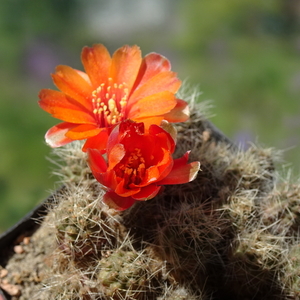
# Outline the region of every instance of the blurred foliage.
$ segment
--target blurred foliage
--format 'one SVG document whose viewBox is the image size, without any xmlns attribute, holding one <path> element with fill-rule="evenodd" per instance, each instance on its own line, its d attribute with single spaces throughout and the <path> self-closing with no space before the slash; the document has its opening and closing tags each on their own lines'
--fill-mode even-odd
<svg viewBox="0 0 300 300">
<path fill-rule="evenodd" d="M 156 26 L 140 25 L 135 0 L 111 0 L 115 8 L 119 1 L 125 1 L 128 6 L 128 22 L 132 22 L 131 31 L 126 33 L 108 24 L 93 31 L 89 25 L 92 18 L 105 15 L 108 1 L 82 0 L 63 1 L 59 0 L 11 0 L 0 2 L 0 61 L 1 65 L 0 74 L 0 149 L 1 153 L 0 176 L 0 232 L 12 225 L 41 200 L 49 194 L 49 190 L 53 189 L 56 178 L 50 175 L 50 164 L 46 158 L 51 150 L 44 144 L 44 135 L 47 129 L 57 122 L 40 109 L 37 104 L 39 90 L 43 88 L 54 88 L 49 75 L 58 64 L 66 64 L 81 69 L 80 53 L 82 46 L 102 42 L 112 51 L 126 43 L 139 45 L 144 53 L 156 51 L 168 56 L 181 79 L 187 78 L 193 84 L 198 84 L 203 94 L 199 100 L 212 99 L 215 106 L 211 112 L 216 115 L 211 120 L 231 138 L 239 141 L 250 140 L 283 149 L 300 145 L 300 103 L 299 99 L 300 87 L 300 0 L 229 0 L 225 1 L 217 0 L 153 1 L 158 5 L 164 5 L 164 20 L 161 24 L 155 18 Z M 297 147 L 286 153 L 285 157 L 299 173 L 300 165 Z"/>
<path fill-rule="evenodd" d="M 285 154 L 285 158 L 298 174 L 300 165 L 298 150 L 289 148 L 300 145 L 300 120 L 299 116 L 300 110 L 299 94 L 300 90 L 300 65 L 299 61 L 300 49 L 300 0 L 292 0 L 262 1 L 256 0 L 204 1 L 188 0 L 181 4 L 180 12 L 185 21 L 180 35 L 174 44 L 184 55 L 180 69 L 181 76 L 188 77 L 195 83 L 200 83 L 200 87 L 203 94 L 202 99 L 213 99 L 214 107 L 213 112 L 216 116 L 211 120 L 230 137 L 242 142 L 247 139 L 269 146 L 273 146 L 282 149 L 289 149 Z"/>
<path fill-rule="evenodd" d="M 42 112 L 37 104 L 37 95 L 40 88 L 51 85 L 50 74 L 53 68 L 45 70 L 49 64 L 46 57 L 39 57 L 46 44 L 41 44 L 40 49 L 34 49 L 37 40 L 42 37 L 45 42 L 48 40 L 60 46 L 64 40 L 67 32 L 75 22 L 73 14 L 73 9 L 76 2 L 54 0 L 40 1 L 36 0 L 30 1 L 10 0 L 12 1 L 0 1 L 0 34 L 1 38 L 0 53 L 0 87 L 1 91 L 0 106 L 0 149 L 1 153 L 0 176 L 0 231 L 12 225 L 41 200 L 49 195 L 49 190 L 54 188 L 55 178 L 50 175 L 49 161 L 45 159 L 49 154 L 49 149 L 44 142 L 44 135 L 47 128 L 53 125 L 53 120 Z"/>
</svg>

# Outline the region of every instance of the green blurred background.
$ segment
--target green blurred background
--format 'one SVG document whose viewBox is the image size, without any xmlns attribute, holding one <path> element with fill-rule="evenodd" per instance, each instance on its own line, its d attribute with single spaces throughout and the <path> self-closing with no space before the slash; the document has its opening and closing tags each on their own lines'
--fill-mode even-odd
<svg viewBox="0 0 300 300">
<path fill-rule="evenodd" d="M 171 60 L 173 69 L 181 79 L 187 79 L 193 85 L 198 85 L 202 93 L 200 100 L 212 100 L 214 105 L 212 121 L 230 138 L 243 145 L 248 141 L 285 150 L 284 163 L 292 167 L 295 175 L 299 175 L 300 161 L 299 149 L 300 139 L 300 0 L 184 0 L 98 0 L 9 0 L 0 2 L 0 154 L 0 233 L 8 228 L 54 190 L 56 178 L 51 175 L 52 164 L 46 159 L 51 150 L 44 144 L 44 135 L 48 128 L 58 122 L 38 107 L 37 96 L 40 89 L 54 87 L 49 75 L 59 63 L 81 69 L 80 53 L 83 46 L 102 42 L 112 52 L 124 44 L 136 44 L 140 46 L 144 54 L 154 51 L 161 53 Z"/>
</svg>

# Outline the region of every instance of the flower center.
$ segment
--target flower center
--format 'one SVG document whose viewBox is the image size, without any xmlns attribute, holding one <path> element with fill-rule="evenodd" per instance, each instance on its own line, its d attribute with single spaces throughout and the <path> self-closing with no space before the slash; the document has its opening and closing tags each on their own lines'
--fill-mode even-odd
<svg viewBox="0 0 300 300">
<path fill-rule="evenodd" d="M 145 160 L 142 155 L 140 149 L 136 148 L 135 148 L 133 152 L 123 158 L 123 162 L 120 166 L 117 173 L 119 173 L 118 176 L 125 179 L 125 188 L 129 189 L 131 188 L 131 184 L 138 185 L 140 184 L 145 173 L 146 166 L 145 165 Z"/>
<path fill-rule="evenodd" d="M 109 77 L 108 84 L 102 83 L 97 89 L 92 92 L 92 96 L 93 112 L 99 127 L 104 127 L 116 124 L 123 119 L 128 96 L 128 88 L 126 88 L 126 83 L 118 84 L 112 82 L 112 78 Z"/>
</svg>

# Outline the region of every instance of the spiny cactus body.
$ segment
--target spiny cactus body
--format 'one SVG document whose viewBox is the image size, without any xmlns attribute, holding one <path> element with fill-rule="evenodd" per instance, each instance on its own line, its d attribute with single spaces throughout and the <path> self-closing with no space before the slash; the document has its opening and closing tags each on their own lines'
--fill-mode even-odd
<svg viewBox="0 0 300 300">
<path fill-rule="evenodd" d="M 178 133 L 175 159 L 191 149 L 190 159 L 201 161 L 201 169 L 196 179 L 188 184 L 169 186 L 153 199 L 136 203 L 130 208 L 122 212 L 114 211 L 102 203 L 103 187 L 94 179 L 87 166 L 85 154 L 81 151 L 82 143 L 75 142 L 54 151 L 59 161 L 55 174 L 60 174 L 64 187 L 56 196 L 56 203 L 49 208 L 49 213 L 40 230 L 51 230 L 54 237 L 51 248 L 47 254 L 47 267 L 44 272 L 42 283 L 44 287 L 39 299 L 88 299 L 119 300 L 123 299 L 172 300 L 196 300 L 300 299 L 300 221 L 300 187 L 289 178 L 281 179 L 275 167 L 278 162 L 279 152 L 252 145 L 245 151 L 233 144 L 203 118 L 203 106 L 194 104 L 195 93 L 191 102 L 191 117 L 189 121 L 177 125 Z"/>
<path fill-rule="evenodd" d="M 213 299 L 284 299 L 288 297 L 297 297 L 299 278 L 298 250 L 299 241 L 296 233 L 299 229 L 298 214 L 299 207 L 298 194 L 298 186 L 285 182 L 278 184 L 278 173 L 275 169 L 275 164 L 279 155 L 277 151 L 252 145 L 245 152 L 231 143 L 206 122 L 194 103 L 190 121 L 178 125 L 177 151 L 175 155 L 179 156 L 191 148 L 191 159 L 201 161 L 201 169 L 196 180 L 181 186 L 167 186 L 160 195 L 149 201 L 137 203 L 129 209 L 118 213 L 108 209 L 101 201 L 103 193 L 100 186 L 86 170 L 84 176 L 76 176 L 78 169 L 74 168 L 72 159 L 79 164 L 80 143 L 75 143 L 58 152 L 65 164 L 61 169 L 68 189 L 53 211 L 54 215 L 53 224 L 56 229 L 58 244 L 65 258 L 74 263 L 72 273 L 78 269 L 78 280 L 83 286 L 87 284 L 85 299 L 132 299 Z M 69 267 L 64 270 L 56 271 L 62 278 L 70 271 Z"/>
</svg>

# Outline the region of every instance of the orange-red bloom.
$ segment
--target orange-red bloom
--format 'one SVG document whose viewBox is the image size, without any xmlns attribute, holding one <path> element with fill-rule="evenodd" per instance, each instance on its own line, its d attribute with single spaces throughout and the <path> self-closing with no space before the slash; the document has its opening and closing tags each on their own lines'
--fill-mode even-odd
<svg viewBox="0 0 300 300">
<path fill-rule="evenodd" d="M 48 144 L 53 147 L 58 147 L 75 140 L 88 139 L 83 149 L 98 147 L 105 149 L 108 135 L 114 126 L 123 120 L 129 119 L 139 122 L 144 122 L 146 126 L 153 124 L 159 124 L 164 119 L 170 122 L 181 122 L 188 119 L 188 107 L 185 101 L 176 99 L 175 95 L 181 84 L 175 73 L 171 71 L 170 62 L 164 57 L 156 53 L 151 53 L 142 58 L 140 49 L 136 46 L 124 46 L 118 49 L 111 57 L 107 49 L 102 44 L 97 44 L 92 47 L 84 47 L 81 57 L 85 72 L 80 71 L 67 66 L 58 66 L 52 77 L 55 84 L 60 91 L 42 89 L 39 95 L 39 105 L 46 111 L 63 122 L 49 129 L 45 137 Z"/>
<path fill-rule="evenodd" d="M 190 182 L 195 178 L 200 166 L 199 162 L 188 163 L 189 152 L 179 159 L 171 158 L 175 148 L 175 143 L 170 134 L 161 127 L 157 125 L 152 125 L 146 131 L 143 123 L 138 123 L 128 120 L 122 122 L 115 127 L 108 139 L 106 160 L 98 149 L 88 149 L 89 163 L 90 167 L 96 179 L 108 189 L 103 199 L 109 206 L 119 210 L 123 210 L 129 207 L 136 201 L 141 201 L 150 199 L 156 196 L 163 185 L 172 184 L 180 184 Z"/>
</svg>

